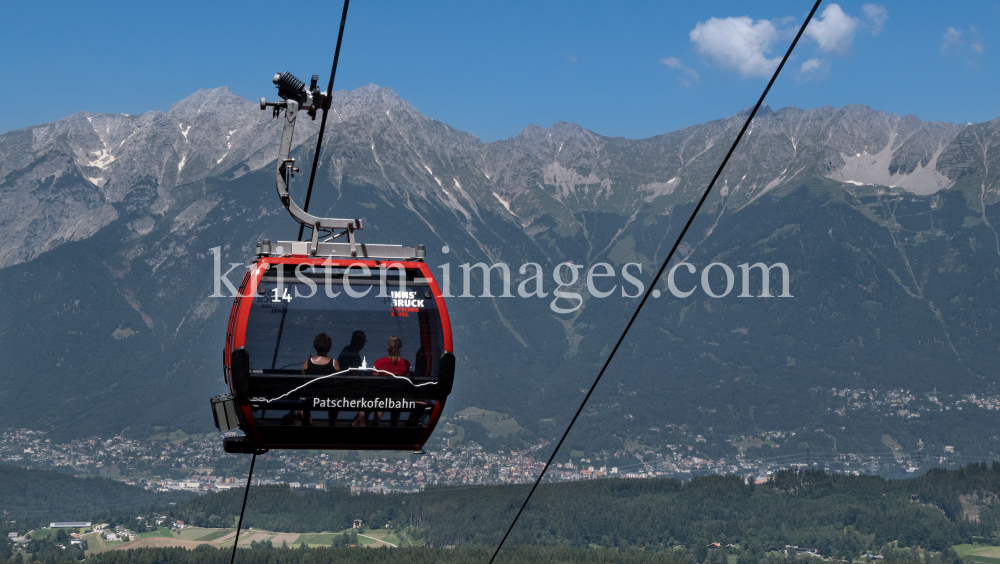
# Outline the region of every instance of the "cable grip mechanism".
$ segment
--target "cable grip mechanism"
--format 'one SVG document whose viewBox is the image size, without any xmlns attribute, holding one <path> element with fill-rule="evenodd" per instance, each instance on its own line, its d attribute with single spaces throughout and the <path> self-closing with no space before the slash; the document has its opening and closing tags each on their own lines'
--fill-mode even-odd
<svg viewBox="0 0 1000 564">
<path fill-rule="evenodd" d="M 298 108 L 305 111 L 314 121 L 318 109 L 330 109 L 330 97 L 325 93 L 320 91 L 317 84 L 319 75 L 312 75 L 309 88 L 305 87 L 305 83 L 287 71 L 283 73 L 276 73 L 272 80 L 278 90 L 278 94 L 282 101 L 277 102 L 267 102 L 265 96 L 260 99 L 260 107 L 262 111 L 269 107 L 274 107 L 273 117 L 276 118 L 280 114 L 280 110 L 287 107 L 288 101 L 294 101 L 298 103 Z"/>
</svg>

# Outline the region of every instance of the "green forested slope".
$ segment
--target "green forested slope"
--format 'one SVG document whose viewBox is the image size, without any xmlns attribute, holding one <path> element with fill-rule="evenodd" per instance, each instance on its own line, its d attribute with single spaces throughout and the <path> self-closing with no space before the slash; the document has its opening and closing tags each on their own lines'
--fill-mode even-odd
<svg viewBox="0 0 1000 564">
<path fill-rule="evenodd" d="M 957 471 L 934 470 L 922 477 L 904 480 L 887 480 L 874 476 L 833 475 L 812 471 L 782 471 L 764 485 L 745 484 L 741 478 L 720 476 L 696 478 L 685 484 L 675 480 L 605 480 L 543 485 L 535 494 L 510 539 L 515 544 L 619 547 L 661 551 L 680 546 L 693 550 L 710 542 L 742 544 L 757 542 L 768 551 L 795 545 L 817 548 L 821 553 L 842 558 L 880 550 L 890 543 L 939 551 L 956 544 L 995 537 L 1000 524 L 1000 503 L 994 503 L 1000 490 L 1000 464 L 990 465 L 971 465 Z M 527 492 L 527 486 L 494 486 L 488 487 L 431 489 L 420 494 L 352 495 L 343 490 L 303 495 L 278 487 L 252 488 L 243 526 L 272 530 L 302 532 L 344 529 L 357 517 L 373 528 L 408 528 L 432 546 L 492 545 L 498 542 Z M 193 525 L 229 527 L 240 507 L 243 492 L 232 491 L 200 497 L 178 505 L 174 513 Z"/>
<path fill-rule="evenodd" d="M 95 515 L 112 510 L 133 513 L 143 508 L 175 502 L 191 497 L 189 493 L 155 493 L 106 478 L 78 478 L 59 472 L 47 470 L 32 470 L 0 463 L 0 510 L 4 511 L 4 521 L 16 521 L 19 529 L 25 530 L 54 521 L 88 520 Z"/>
<path fill-rule="evenodd" d="M 492 549 L 480 548 L 441 549 L 421 548 L 389 549 L 320 548 L 316 549 L 259 549 L 240 551 L 237 557 L 242 564 L 316 564 L 332 562 L 347 564 L 441 564 L 487 562 L 492 553 Z M 505 551 L 497 563 L 550 564 L 687 564 L 687 560 L 664 554 L 650 554 L 634 551 L 623 552 L 562 547 L 531 547 L 517 546 Z M 142 549 L 106 552 L 90 557 L 95 564 L 222 564 L 229 562 L 230 555 L 228 551 L 205 548 L 192 551 L 181 549 Z"/>
<path fill-rule="evenodd" d="M 747 484 L 736 476 L 699 477 L 685 483 L 674 480 L 602 480 L 542 485 L 534 496 L 508 541 L 513 546 L 602 548 L 674 555 L 700 563 L 712 556 L 707 547 L 712 542 L 735 545 L 727 551 L 749 562 L 792 545 L 814 548 L 822 555 L 844 559 L 856 558 L 865 553 L 882 553 L 902 560 L 922 554 L 913 550 L 930 550 L 946 560 L 955 558 L 949 547 L 963 543 L 1000 543 L 1000 465 L 973 464 L 956 471 L 933 470 L 922 477 L 890 481 L 876 476 L 831 475 L 816 471 L 782 471 L 764 485 Z M 362 519 L 366 528 L 401 530 L 427 547 L 495 547 L 527 493 L 526 485 L 431 489 L 418 494 L 351 494 L 344 490 L 303 494 L 280 486 L 252 487 L 243 528 L 302 533 L 349 529 L 354 519 Z M 242 503 L 242 490 L 232 490 L 141 510 L 140 505 L 164 500 L 148 494 L 125 500 L 116 486 L 104 480 L 80 480 L 48 472 L 13 469 L 0 489 L 6 507 L 16 500 L 26 514 L 32 500 L 50 500 L 61 495 L 76 513 L 58 515 L 132 527 L 151 516 L 165 515 L 198 526 L 232 527 Z M 129 509 L 106 510 L 111 501 L 132 503 Z M 570 551 L 565 558 L 599 557 Z M 141 558 L 139 553 L 102 558 Z M 166 554 L 164 562 L 185 562 Z M 9 492 L 11 482 L 24 493 Z"/>
</svg>

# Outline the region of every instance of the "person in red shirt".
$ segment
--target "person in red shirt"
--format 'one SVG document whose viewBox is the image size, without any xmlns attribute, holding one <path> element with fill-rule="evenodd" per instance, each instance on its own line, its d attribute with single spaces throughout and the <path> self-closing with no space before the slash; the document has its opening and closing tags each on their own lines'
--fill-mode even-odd
<svg viewBox="0 0 1000 564">
<path fill-rule="evenodd" d="M 376 371 L 373 375 L 387 377 L 391 374 L 393 375 L 404 376 L 411 371 L 411 364 L 405 359 L 401 358 L 400 353 L 402 346 L 401 339 L 396 336 L 390 336 L 387 345 L 387 350 L 388 356 L 375 361 L 374 366 Z M 377 426 L 384 412 L 376 412 L 374 419 L 373 425 Z M 399 413 L 392 413 L 392 420 L 393 427 L 398 422 Z"/>
<path fill-rule="evenodd" d="M 402 346 L 401 340 L 396 336 L 391 336 L 388 341 L 387 348 L 387 352 L 389 356 L 376 360 L 373 367 L 377 370 L 401 376 L 406 375 L 410 370 L 410 364 L 407 360 L 400 357 L 400 353 Z M 386 374 L 378 374 L 381 376 L 386 376 Z"/>
</svg>

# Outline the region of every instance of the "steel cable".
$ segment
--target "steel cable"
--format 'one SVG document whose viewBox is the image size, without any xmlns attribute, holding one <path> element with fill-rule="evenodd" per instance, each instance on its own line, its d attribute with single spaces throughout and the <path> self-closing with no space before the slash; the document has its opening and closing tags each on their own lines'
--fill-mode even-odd
<svg viewBox="0 0 1000 564">
<path fill-rule="evenodd" d="M 321 146 L 323 141 L 328 110 L 330 103 L 330 98 L 338 64 L 344 30 L 349 4 L 349 0 L 344 0 L 344 3 L 342 15 L 331 73 L 326 92 L 326 102 L 323 108 L 323 113 L 317 143 L 305 200 L 303 208 L 304 213 L 308 211 L 312 191 L 317 168 L 320 157 Z M 300 224 L 298 240 L 302 240 L 304 228 L 304 224 Z"/>
<path fill-rule="evenodd" d="M 819 6 L 822 0 L 816 0 L 813 6 L 753 109 L 750 113 L 715 175 L 709 184 L 643 297 L 596 378 L 535 482 L 489 561 L 493 563 L 532 496 L 568 435 L 628 333 L 655 286 L 673 257 L 689 228 L 708 197 L 764 100 Z"/>
<path fill-rule="evenodd" d="M 249 491 L 252 479 L 252 475 L 257 454 L 258 453 L 254 452 L 251 460 L 243 502 L 234 541 L 233 551 L 231 557 L 231 564 L 234 563 L 235 556 L 238 545 L 239 536 L 241 528 Z"/>
</svg>

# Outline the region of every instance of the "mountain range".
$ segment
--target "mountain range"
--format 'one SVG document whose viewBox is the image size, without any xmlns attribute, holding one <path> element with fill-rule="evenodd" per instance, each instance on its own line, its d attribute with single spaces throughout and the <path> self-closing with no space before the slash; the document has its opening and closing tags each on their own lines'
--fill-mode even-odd
<svg viewBox="0 0 1000 564">
<path fill-rule="evenodd" d="M 827 429 L 816 439 L 788 441 L 784 451 L 886 451 L 883 434 L 903 445 L 952 445 L 960 451 L 987 453 L 997 440 L 981 417 L 943 411 L 918 418 L 862 420 L 835 415 L 839 404 L 820 390 L 897 388 L 936 394 L 997 394 L 995 366 L 1000 334 L 993 321 L 1000 307 L 999 119 L 977 124 L 933 123 L 853 105 L 844 107 L 760 109 L 679 251 L 699 271 L 716 261 L 736 272 L 736 290 L 718 299 L 698 288 L 700 275 L 677 269 L 677 282 L 697 292 L 679 299 L 661 279 L 662 296 L 647 303 L 570 440 L 580 450 L 666 447 L 659 428 L 683 426 L 721 447 L 726 437 L 782 429 Z M 0 322 L 0 347 L 7 361 L 0 375 L 0 426 L 37 428 L 65 438 L 122 432 L 145 437 L 162 428 L 204 431 L 211 428 L 207 397 L 224 391 L 220 353 L 230 303 L 213 294 L 213 247 L 220 247 L 224 263 L 248 262 L 259 239 L 292 239 L 298 230 L 272 191 L 280 121 L 224 88 L 200 91 L 161 112 L 138 115 L 75 114 L 65 119 L 0 135 L 0 283 L 10 302 Z M 472 426 L 466 436 L 491 448 L 554 437 L 568 421 L 640 299 L 621 271 L 628 263 L 640 283 L 647 287 L 746 119 L 747 112 L 643 140 L 605 137 L 570 123 L 528 127 L 511 139 L 487 143 L 422 114 L 389 89 L 371 86 L 335 93 L 310 211 L 318 215 L 363 218 L 362 241 L 426 246 L 435 273 L 450 263 L 452 293 L 459 296 L 460 263 L 507 263 L 514 288 L 532 274 L 518 267 L 533 261 L 545 272 L 546 298 L 458 297 L 449 300 L 459 368 L 448 412 L 474 406 L 511 415 L 522 428 L 516 436 L 498 437 Z M 791 297 L 740 297 L 739 263 L 787 264 Z M 553 310 L 554 268 L 567 262 L 585 267 L 570 289 L 581 298 L 559 302 L 570 314 Z M 601 300 L 587 292 L 586 272 L 600 261 L 612 265 L 616 292 Z M 292 155 L 311 164 L 319 124 L 302 117 Z M 720 294 L 727 281 L 717 266 L 705 278 Z M 306 178 L 295 178 L 292 196 L 302 201 Z M 478 295 L 482 280 L 474 272 L 471 286 Z"/>
</svg>

